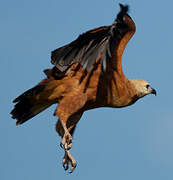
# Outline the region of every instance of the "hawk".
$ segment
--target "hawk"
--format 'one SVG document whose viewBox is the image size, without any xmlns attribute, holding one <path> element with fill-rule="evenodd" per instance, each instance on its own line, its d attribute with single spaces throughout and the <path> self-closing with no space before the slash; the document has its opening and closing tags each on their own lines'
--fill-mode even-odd
<svg viewBox="0 0 173 180">
<path fill-rule="evenodd" d="M 37 85 L 22 94 L 13 101 L 15 104 L 14 108 L 11 112 L 13 118 L 17 120 L 16 124 L 18 125 L 22 124 L 44 110 L 52 105 L 57 103 L 59 104 L 54 114 L 59 118 L 56 125 L 56 130 L 61 137 L 61 147 L 64 149 L 65 153 L 63 160 L 63 165 L 66 170 L 70 168 L 71 173 L 75 168 L 77 163 L 73 156 L 71 155 L 70 150 L 72 146 L 73 133 L 77 123 L 81 118 L 83 113 L 87 110 L 102 107 L 120 108 L 134 104 L 137 100 L 149 94 L 156 94 L 156 90 L 152 88 L 148 82 L 139 79 L 131 80 L 128 79 L 123 72 L 122 65 L 122 55 L 127 44 L 135 32 L 136 27 L 132 19 L 128 14 L 128 6 L 120 4 L 120 11 L 112 25 L 100 27 L 86 32 L 80 35 L 77 39 L 70 43 L 51 52 L 51 62 L 54 66 L 53 68 L 44 70 L 47 77 Z"/>
</svg>

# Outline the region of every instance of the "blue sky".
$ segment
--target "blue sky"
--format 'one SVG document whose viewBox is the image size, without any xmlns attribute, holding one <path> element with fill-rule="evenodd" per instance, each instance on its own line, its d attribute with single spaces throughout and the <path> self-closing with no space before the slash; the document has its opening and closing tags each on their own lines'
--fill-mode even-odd
<svg viewBox="0 0 173 180">
<path fill-rule="evenodd" d="M 173 111 L 172 94 L 173 90 L 172 75 L 173 60 L 172 59 L 172 36 L 173 29 L 172 12 L 173 3 L 171 0 L 159 1 L 136 1 L 132 0 L 124 1 L 107 0 L 67 1 L 49 0 L 51 1 L 32 0 L 28 1 L 24 0 L 19 0 L 13 1 L 7 0 L 1 2 L 0 11 L 0 48 L 1 88 L 0 98 L 1 102 L 0 151 L 0 179 L 5 180 L 32 180 L 37 179 L 48 180 L 62 179 L 79 180 L 97 179 L 140 180 L 152 179 L 163 180 L 172 180 L 173 176 Z M 45 77 L 42 70 L 52 66 L 50 63 L 50 52 L 55 49 L 73 40 L 81 33 L 93 28 L 111 24 L 119 11 L 118 2 L 130 4 L 130 14 L 136 24 L 137 29 L 136 33 L 128 45 L 123 56 L 123 65 L 124 71 L 129 79 L 141 78 L 151 82 L 151 85 L 158 91 L 158 97 L 148 96 L 142 99 L 132 106 L 121 109 L 102 108 L 89 111 L 85 113 L 79 123 L 74 136 L 74 141 L 72 152 L 79 164 L 73 174 L 69 174 L 63 170 L 61 163 L 63 155 L 63 150 L 59 147 L 60 137 L 56 134 L 55 129 L 56 118 L 52 115 L 56 106 L 53 106 L 36 117 L 19 127 L 15 127 L 15 120 L 11 119 L 9 113 L 13 107 L 12 100 L 21 93 L 32 87 Z"/>
</svg>

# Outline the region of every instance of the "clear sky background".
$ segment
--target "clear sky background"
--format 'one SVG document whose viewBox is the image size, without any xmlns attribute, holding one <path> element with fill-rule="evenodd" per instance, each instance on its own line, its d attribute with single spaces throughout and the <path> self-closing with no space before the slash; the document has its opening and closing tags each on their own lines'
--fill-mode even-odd
<svg viewBox="0 0 173 180">
<path fill-rule="evenodd" d="M 47 1 L 39 0 L 1 0 L 0 11 L 0 75 L 1 79 L 0 90 L 0 113 L 1 117 L 0 134 L 0 180 L 39 180 L 55 180 L 59 179 L 82 180 L 96 179 L 103 180 L 108 179 L 127 180 L 148 180 L 152 179 L 163 180 L 173 180 L 173 98 L 172 94 L 173 90 L 173 48 L 172 44 L 173 38 L 173 1 L 169 0 L 162 1 L 150 0 L 141 1 L 133 0 L 122 1 L 108 0 L 91 0 L 83 1 L 77 0 L 73 1 L 67 0 L 51 0 Z M 119 11 L 118 2 L 129 4 L 131 9 L 129 13 L 136 23 L 137 30 L 127 47 L 123 56 L 123 65 L 124 71 L 129 79 L 141 78 L 149 81 L 158 93 L 157 97 L 150 95 L 138 101 L 135 105 L 121 109 L 102 108 L 89 111 L 84 114 L 75 132 L 72 153 L 78 162 L 78 165 L 73 174 L 68 174 L 62 167 L 61 162 L 64 151 L 59 147 L 60 139 L 55 130 L 56 117 L 52 115 L 56 106 L 53 106 L 21 126 L 15 127 L 15 120 L 11 119 L 9 113 L 13 107 L 12 100 L 21 93 L 37 84 L 42 79 L 45 77 L 42 70 L 46 68 L 52 67 L 50 60 L 50 52 L 58 47 L 70 42 L 83 32 L 90 29 L 104 25 L 108 25 L 112 23 Z"/>
</svg>

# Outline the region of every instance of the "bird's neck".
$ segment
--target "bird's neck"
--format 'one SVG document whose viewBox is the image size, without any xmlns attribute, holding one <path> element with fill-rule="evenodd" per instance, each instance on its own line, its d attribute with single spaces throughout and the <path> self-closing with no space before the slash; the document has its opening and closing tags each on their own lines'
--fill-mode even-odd
<svg viewBox="0 0 173 180">
<path fill-rule="evenodd" d="M 107 105 L 113 107 L 122 107 L 127 106 L 134 103 L 138 100 L 138 96 L 137 95 L 136 90 L 130 80 L 129 80 L 123 75 L 121 75 L 115 71 L 111 71 L 113 72 L 109 73 L 109 79 L 106 80 L 105 84 L 107 88 L 106 93 L 107 91 Z"/>
</svg>

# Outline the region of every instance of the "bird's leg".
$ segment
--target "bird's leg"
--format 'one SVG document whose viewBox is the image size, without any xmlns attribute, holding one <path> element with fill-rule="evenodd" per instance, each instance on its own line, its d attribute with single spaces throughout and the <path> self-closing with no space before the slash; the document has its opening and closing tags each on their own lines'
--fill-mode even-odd
<svg viewBox="0 0 173 180">
<path fill-rule="evenodd" d="M 65 153 L 62 163 L 65 170 L 69 169 L 69 164 L 71 165 L 70 172 L 71 174 L 73 171 L 76 167 L 77 163 L 76 161 L 70 153 L 69 149 L 65 149 Z M 74 114 L 68 119 L 67 123 L 68 131 L 69 131 L 72 136 L 74 132 L 74 128 L 75 128 L 77 123 L 80 119 L 83 113 L 84 112 L 80 111 Z"/>
<path fill-rule="evenodd" d="M 62 138 L 61 144 L 60 144 L 63 149 L 64 147 L 65 153 L 65 155 L 64 155 L 62 163 L 65 170 L 68 170 L 69 168 L 69 164 L 71 164 L 70 173 L 72 173 L 75 168 L 77 163 L 76 162 L 76 161 L 72 156 L 70 153 L 69 149 L 72 147 L 72 137 L 68 130 L 66 126 L 64 126 L 64 132 L 66 129 L 66 133 L 65 131 L 64 134 Z M 71 142 L 69 138 L 69 137 L 71 137 Z M 62 126 L 62 123 L 61 124 Z"/>
<path fill-rule="evenodd" d="M 69 151 L 72 146 L 72 134 L 71 136 L 70 131 L 75 125 L 75 124 L 70 126 L 68 130 L 66 125 L 63 121 L 59 121 L 61 122 L 61 126 L 58 126 L 58 122 L 57 124 L 57 128 L 56 126 L 57 131 L 62 133 L 63 131 L 62 137 L 61 144 L 60 144 L 63 149 L 64 149 L 65 153 L 65 155 L 64 155 L 62 163 L 65 170 L 68 170 L 70 165 L 71 165 L 70 172 L 71 174 L 75 168 L 77 164 L 76 160 L 73 157 L 70 153 L 70 151 Z M 81 115 L 80 116 L 81 118 Z"/>
<path fill-rule="evenodd" d="M 55 113 L 59 118 L 58 124 L 57 122 L 56 128 L 57 132 L 61 135 L 62 139 L 61 141 L 61 145 L 64 149 L 65 150 L 65 154 L 63 160 L 63 165 L 66 171 L 69 167 L 69 164 L 71 164 L 71 172 L 75 169 L 76 165 L 76 162 L 72 155 L 70 153 L 70 151 L 69 151 L 72 146 L 72 136 L 70 133 L 70 132 L 74 127 L 81 117 L 83 112 L 82 108 L 86 102 L 87 99 L 85 94 L 77 92 L 76 91 L 76 95 L 74 94 L 67 96 L 63 99 L 61 101 L 59 104 L 58 108 L 55 112 Z"/>
<path fill-rule="evenodd" d="M 75 127 L 77 123 L 80 119 L 83 113 L 83 111 L 78 111 L 78 112 L 69 117 L 66 124 L 62 121 L 60 121 L 63 129 L 64 131 L 63 135 L 60 136 L 62 136 L 62 140 L 60 146 L 67 150 L 69 150 L 72 146 L 72 134 Z"/>
<path fill-rule="evenodd" d="M 69 150 L 72 146 L 72 138 L 71 133 L 70 135 L 68 128 L 67 130 L 66 124 L 62 121 L 60 121 L 64 131 L 64 134 L 61 141 L 61 145 L 60 143 L 61 147 L 62 147 L 66 150 Z"/>
</svg>

